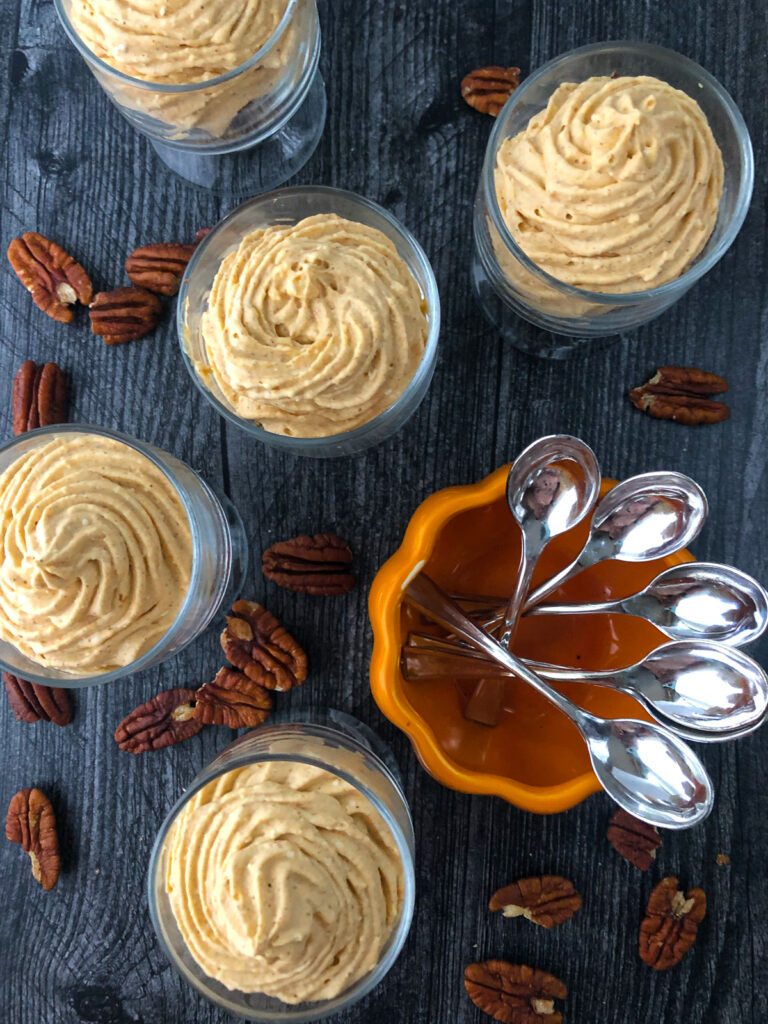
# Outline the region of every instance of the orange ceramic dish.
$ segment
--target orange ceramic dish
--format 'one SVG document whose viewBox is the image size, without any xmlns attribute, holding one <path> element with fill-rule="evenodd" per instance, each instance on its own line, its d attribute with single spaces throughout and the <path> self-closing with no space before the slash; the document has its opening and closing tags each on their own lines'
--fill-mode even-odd
<svg viewBox="0 0 768 1024">
<path fill-rule="evenodd" d="M 511 678 L 506 684 L 505 708 L 500 725 L 491 729 L 463 718 L 461 688 L 450 678 L 410 682 L 403 679 L 400 666 L 401 647 L 410 629 L 420 621 L 403 600 L 403 586 L 422 568 L 448 592 L 508 596 L 519 559 L 519 532 L 506 506 L 505 491 L 508 465 L 476 484 L 445 489 L 427 498 L 413 514 L 401 546 L 376 575 L 368 601 L 374 636 L 371 676 L 372 692 L 381 712 L 408 735 L 424 767 L 440 782 L 459 791 L 500 796 L 523 809 L 540 813 L 560 812 L 578 803 L 599 788 L 581 737 L 570 721 L 527 685 Z M 513 648 L 521 656 L 589 669 L 617 668 L 633 663 L 667 638 L 649 624 L 630 616 L 604 615 L 523 618 Z M 663 568 L 692 559 L 686 551 L 668 558 L 640 564 L 609 562 L 595 565 L 561 587 L 556 600 L 598 600 L 628 595 L 648 584 Z M 607 717 L 649 718 L 632 698 L 601 687 L 573 683 L 560 685 L 564 693 L 585 708 Z M 538 564 L 532 585 L 549 577 L 575 557 L 587 538 L 589 525 L 587 521 L 549 544 Z M 604 481 L 601 494 L 610 489 L 614 482 Z"/>
</svg>

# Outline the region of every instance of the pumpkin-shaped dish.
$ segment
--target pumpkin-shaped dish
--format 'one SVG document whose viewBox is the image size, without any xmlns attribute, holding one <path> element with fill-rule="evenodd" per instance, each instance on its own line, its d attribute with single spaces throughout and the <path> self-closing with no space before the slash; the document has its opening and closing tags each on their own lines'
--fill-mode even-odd
<svg viewBox="0 0 768 1024">
<path fill-rule="evenodd" d="M 369 595 L 369 612 L 375 637 L 370 673 L 372 693 L 382 713 L 408 735 L 423 766 L 440 782 L 459 791 L 500 796 L 523 809 L 539 813 L 560 812 L 577 804 L 599 788 L 584 742 L 571 722 L 532 688 L 516 679 L 506 680 L 504 708 L 499 726 L 488 728 L 463 717 L 469 683 L 446 678 L 407 681 L 401 670 L 401 649 L 409 632 L 422 621 L 403 600 L 403 589 L 421 568 L 450 593 L 499 595 L 500 603 L 510 593 L 520 554 L 520 533 L 507 507 L 505 493 L 508 465 L 475 484 L 444 489 L 431 495 L 415 510 L 398 551 L 378 570 Z M 522 618 L 514 644 L 517 655 L 587 669 L 608 669 L 630 665 L 667 639 L 655 627 L 637 618 L 615 614 Z M 628 595 L 646 586 L 662 569 L 693 559 L 686 551 L 646 563 L 602 562 L 566 582 L 550 600 L 597 601 Z M 607 688 L 581 683 L 557 684 L 566 695 L 585 708 L 605 717 L 649 718 L 632 698 Z M 532 586 L 550 577 L 575 557 L 588 537 L 589 516 L 580 525 L 548 544 L 537 566 Z M 606 479 L 601 495 L 616 483 Z"/>
</svg>

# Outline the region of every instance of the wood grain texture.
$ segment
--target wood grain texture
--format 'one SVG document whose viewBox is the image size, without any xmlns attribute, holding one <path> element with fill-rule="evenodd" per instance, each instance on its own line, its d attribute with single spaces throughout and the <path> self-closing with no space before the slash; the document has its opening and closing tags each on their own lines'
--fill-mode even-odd
<svg viewBox="0 0 768 1024">
<path fill-rule="evenodd" d="M 14 370 L 24 358 L 59 361 L 73 381 L 72 419 L 123 429 L 183 457 L 213 483 L 224 484 L 243 514 L 254 553 L 289 535 L 337 529 L 358 552 L 359 586 L 344 598 L 325 600 L 289 594 L 251 569 L 245 595 L 265 602 L 308 650 L 311 679 L 279 703 L 293 712 L 339 707 L 373 726 L 394 748 L 415 820 L 418 848 L 416 917 L 405 950 L 384 984 L 338 1021 L 342 1023 L 477 1024 L 484 1019 L 463 994 L 462 971 L 469 960 L 501 957 L 547 969 L 568 983 L 568 1024 L 756 1024 L 768 1015 L 768 751 L 762 733 L 722 748 L 702 748 L 719 796 L 709 822 L 690 833 L 666 834 L 657 865 L 646 878 L 619 858 L 604 839 L 610 802 L 598 795 L 566 814 L 539 818 L 489 798 L 473 798 L 441 788 L 420 768 L 406 739 L 377 713 L 366 681 L 371 645 L 365 594 L 378 565 L 392 552 L 414 507 L 435 488 L 478 479 L 545 431 L 575 432 L 595 447 L 606 471 L 618 477 L 658 467 L 683 470 L 702 483 L 711 501 L 711 517 L 694 550 L 702 558 L 727 561 L 768 579 L 766 445 L 768 441 L 768 255 L 766 7 L 743 0 L 357 0 L 319 0 L 330 117 L 318 151 L 296 180 L 345 186 L 384 204 L 413 230 L 435 266 L 443 304 L 441 350 L 434 383 L 422 407 L 398 436 L 360 458 L 317 463 L 262 448 L 220 420 L 196 391 L 183 368 L 170 313 L 152 338 L 111 350 L 91 336 L 82 310 L 71 328 L 53 324 L 30 303 L 4 260 L 0 269 L 0 438 L 11 437 L 9 392 Z M 463 104 L 457 84 L 467 71 L 482 64 L 519 64 L 524 73 L 572 46 L 609 38 L 637 38 L 672 46 L 703 64 L 726 86 L 742 110 L 752 133 L 758 171 L 751 210 L 736 244 L 708 277 L 659 320 L 561 364 L 538 361 L 504 344 L 480 317 L 467 281 L 472 202 L 491 122 Z M 235 734 L 211 727 L 179 747 L 139 758 L 119 753 L 111 733 L 127 711 L 160 689 L 210 680 L 221 662 L 214 626 L 176 659 L 110 688 L 76 692 L 74 723 L 65 729 L 17 724 L 7 706 L 0 707 L 0 807 L 22 786 L 38 785 L 52 798 L 60 827 L 64 872 L 54 893 L 41 893 L 16 846 L 0 844 L 0 1020 L 5 1024 L 222 1024 L 233 1019 L 202 1000 L 176 976 L 155 942 L 145 900 L 145 874 L 154 833 L 181 789 Z M 108 102 L 59 28 L 50 0 L 0 0 L 0 134 L 3 158 L 0 242 L 34 228 L 65 244 L 104 288 L 124 283 L 123 259 L 140 242 L 188 239 L 235 204 L 189 188 L 170 174 Z M 733 419 L 717 428 L 696 430 L 650 420 L 631 408 L 625 392 L 668 363 L 699 365 L 728 376 Z M 637 927 L 651 887 L 665 873 L 706 889 L 709 909 L 694 950 L 667 975 L 650 971 L 636 957 Z M 487 913 L 489 893 L 515 877 L 540 872 L 567 875 L 584 895 L 584 907 L 572 921 L 551 932 Z"/>
</svg>

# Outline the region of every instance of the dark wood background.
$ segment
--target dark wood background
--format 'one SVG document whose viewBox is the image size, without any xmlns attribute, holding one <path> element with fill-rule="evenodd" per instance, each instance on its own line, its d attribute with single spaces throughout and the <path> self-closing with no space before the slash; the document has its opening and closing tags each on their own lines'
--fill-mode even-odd
<svg viewBox="0 0 768 1024">
<path fill-rule="evenodd" d="M 171 314 L 151 338 L 115 349 L 90 336 L 83 311 L 71 327 L 56 325 L 34 307 L 3 259 L 0 275 L 0 437 L 10 437 L 9 397 L 14 370 L 24 358 L 57 360 L 72 377 L 73 419 L 122 429 L 177 454 L 228 491 L 243 514 L 255 556 L 274 539 L 333 528 L 349 538 L 359 556 L 360 585 L 336 601 L 296 597 L 250 571 L 246 595 L 266 602 L 307 648 L 312 672 L 306 685 L 280 702 L 293 712 L 338 707 L 369 723 L 392 745 L 401 768 L 417 832 L 417 910 L 409 941 L 386 982 L 339 1021 L 467 1024 L 485 1019 L 463 993 L 462 971 L 469 961 L 497 956 L 551 970 L 568 984 L 568 1024 L 739 1024 L 764 1021 L 768 1012 L 768 761 L 764 732 L 723 747 L 700 748 L 718 789 L 715 811 L 702 828 L 666 836 L 657 865 L 646 877 L 622 861 L 603 840 L 610 803 L 601 795 L 558 817 L 534 817 L 495 799 L 470 797 L 441 788 L 419 766 L 406 739 L 380 715 L 370 696 L 367 675 L 371 644 L 365 597 L 375 570 L 393 550 L 414 507 L 435 488 L 476 480 L 543 432 L 573 431 L 594 446 L 606 471 L 618 477 L 661 467 L 682 470 L 701 482 L 711 500 L 711 515 L 694 553 L 768 577 L 766 448 L 768 336 L 766 5 L 745 0 L 321 0 L 322 67 L 329 93 L 329 121 L 320 148 L 296 180 L 348 187 L 384 204 L 414 231 L 434 264 L 443 303 L 441 350 L 433 386 L 420 411 L 397 437 L 360 458 L 326 462 L 295 458 L 259 446 L 219 419 L 194 388 L 182 365 Z M 616 343 L 560 363 L 537 361 L 504 344 L 479 316 L 468 282 L 472 202 L 491 120 L 465 107 L 457 86 L 465 71 L 488 63 L 519 64 L 524 73 L 575 44 L 631 37 L 671 46 L 704 65 L 727 87 L 745 115 L 756 150 L 757 184 L 749 216 L 736 243 L 717 268 L 671 311 Z M 21 725 L 0 705 L 0 807 L 22 786 L 40 785 L 54 800 L 63 851 L 63 873 L 55 892 L 42 893 L 18 847 L 0 841 L 0 1020 L 5 1024 L 180 1024 L 230 1021 L 177 978 L 155 942 L 145 903 L 145 874 L 154 832 L 183 787 L 235 734 L 211 727 L 181 746 L 136 758 L 119 752 L 111 735 L 120 718 L 159 689 L 207 681 L 221 662 L 214 626 L 174 661 L 108 688 L 78 691 L 73 725 Z M 60 29 L 50 0 L 1 0 L 0 148 L 3 161 L 0 243 L 33 228 L 63 243 L 91 271 L 97 288 L 124 283 L 122 260 L 136 244 L 187 239 L 235 205 L 186 186 L 163 168 L 146 142 L 113 109 Z M 632 410 L 625 392 L 664 363 L 702 366 L 728 376 L 733 418 L 721 426 L 695 429 L 651 420 Z M 635 936 L 650 888 L 665 873 L 705 888 L 710 908 L 693 952 L 675 969 L 660 975 L 638 961 Z M 538 872 L 564 873 L 585 896 L 576 919 L 552 932 L 487 913 L 489 892 L 515 877 Z"/>
</svg>

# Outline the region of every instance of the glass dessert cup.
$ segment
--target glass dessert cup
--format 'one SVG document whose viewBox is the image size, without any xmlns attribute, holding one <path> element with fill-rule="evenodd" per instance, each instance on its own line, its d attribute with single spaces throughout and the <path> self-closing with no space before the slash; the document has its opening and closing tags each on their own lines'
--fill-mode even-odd
<svg viewBox="0 0 768 1024">
<path fill-rule="evenodd" d="M 394 775 L 369 745 L 366 728 L 332 728 L 327 726 L 301 723 L 262 727 L 235 740 L 198 774 L 170 811 L 158 833 L 151 856 L 148 875 L 148 898 L 152 922 L 163 950 L 180 976 L 215 1004 L 243 1018 L 263 1022 L 305 1022 L 318 1020 L 348 1008 L 378 985 L 397 959 L 409 931 L 413 914 L 415 894 L 413 827 L 405 798 Z M 355 787 L 373 806 L 389 829 L 402 861 L 404 883 L 402 908 L 399 916 L 374 968 L 335 998 L 323 1001 L 288 1004 L 259 993 L 248 993 L 231 990 L 206 975 L 191 955 L 177 926 L 166 888 L 167 840 L 174 821 L 190 799 L 211 780 L 236 768 L 269 761 L 297 762 L 323 769 Z"/>
<path fill-rule="evenodd" d="M 228 194 L 252 194 L 276 187 L 297 172 L 310 158 L 322 136 L 326 113 L 325 87 L 319 71 L 320 32 L 315 0 L 289 0 L 285 13 L 271 38 L 241 66 L 204 82 L 179 85 L 154 83 L 125 74 L 98 57 L 80 37 L 70 17 L 72 0 L 54 0 L 64 30 L 107 95 L 127 121 L 148 138 L 161 160 L 180 176 L 198 186 Z"/>
<path fill-rule="evenodd" d="M 369 612 L 375 638 L 370 672 L 372 693 L 382 713 L 407 734 L 424 768 L 442 784 L 459 791 L 499 796 L 522 809 L 538 813 L 554 813 L 568 809 L 600 789 L 584 742 L 573 724 L 530 686 L 516 679 L 506 679 L 504 708 L 500 725 L 490 728 L 465 719 L 462 711 L 478 680 L 454 680 L 448 677 L 408 681 L 401 669 L 401 650 L 411 630 L 424 631 L 423 620 L 403 600 L 403 587 L 421 568 L 449 593 L 498 595 L 500 605 L 508 598 L 519 565 L 520 534 L 506 503 L 507 465 L 475 484 L 445 489 L 428 497 L 414 513 L 399 549 L 380 569 L 370 591 Z M 522 618 L 513 651 L 523 657 L 586 669 L 612 669 L 632 664 L 669 639 L 644 620 L 618 615 Z M 686 551 L 645 563 L 603 561 L 565 583 L 557 594 L 564 601 L 599 600 L 628 595 L 648 584 L 662 569 L 693 559 Z M 645 710 L 628 695 L 584 683 L 557 683 L 557 688 L 581 707 L 605 717 L 651 720 Z M 548 543 L 537 565 L 532 587 L 551 577 L 579 553 L 589 534 L 590 516 L 579 525 Z M 616 483 L 604 479 L 601 494 Z"/>
<path fill-rule="evenodd" d="M 69 424 L 42 428 L 23 434 L 0 449 L 0 474 L 26 453 L 49 442 L 52 436 L 64 434 L 92 434 L 122 442 L 144 456 L 166 476 L 176 491 L 187 514 L 192 537 L 192 569 L 189 589 L 175 620 L 164 636 L 152 647 L 131 663 L 105 673 L 78 676 L 74 673 L 44 666 L 28 657 L 7 641 L 0 640 L 0 668 L 31 682 L 69 688 L 78 688 L 108 683 L 143 670 L 170 658 L 197 637 L 209 624 L 220 608 L 229 606 L 240 591 L 247 566 L 248 548 L 245 531 L 238 512 L 225 496 L 216 493 L 192 470 L 173 455 L 116 431 L 94 426 Z"/>
<path fill-rule="evenodd" d="M 487 318 L 509 343 L 530 353 L 555 358 L 566 356 L 587 339 L 610 336 L 646 323 L 665 311 L 720 260 L 733 242 L 745 218 L 752 193 L 754 173 L 752 148 L 746 124 L 728 93 L 709 73 L 692 61 L 671 50 L 644 43 L 612 42 L 585 46 L 553 59 L 529 77 L 512 95 L 499 116 L 488 143 L 474 209 L 474 244 L 471 266 L 472 288 Z M 615 73 L 621 76 L 644 75 L 659 78 L 694 98 L 706 116 L 723 157 L 724 183 L 716 225 L 702 252 L 678 279 L 644 291 L 613 294 L 593 292 L 561 282 L 537 266 L 521 249 L 504 222 L 497 199 L 494 176 L 498 153 L 505 141 L 523 131 L 532 117 L 545 108 L 552 93 L 564 82 L 581 82 L 593 76 L 609 76 Z M 518 317 L 557 335 L 570 336 L 556 339 L 525 329 Z"/>
<path fill-rule="evenodd" d="M 179 292 L 177 312 L 177 326 L 183 357 L 192 378 L 205 397 L 220 414 L 261 442 L 297 454 L 318 457 L 332 457 L 355 454 L 387 439 L 399 430 L 418 408 L 430 385 L 435 367 L 440 324 L 440 302 L 434 273 L 424 251 L 412 235 L 388 212 L 377 204 L 353 193 L 323 186 L 298 186 L 278 190 L 249 200 L 224 218 L 202 241 L 189 264 Z M 207 307 L 212 284 L 222 260 L 237 247 L 244 236 L 255 230 L 277 224 L 292 224 L 315 214 L 332 214 L 376 228 L 391 240 L 415 279 L 426 303 L 429 331 L 423 357 L 410 383 L 390 407 L 363 425 L 339 434 L 320 437 L 287 436 L 270 432 L 236 414 L 211 373 L 202 378 L 195 364 L 207 364 L 207 356 L 202 331 L 202 317 Z"/>
</svg>

